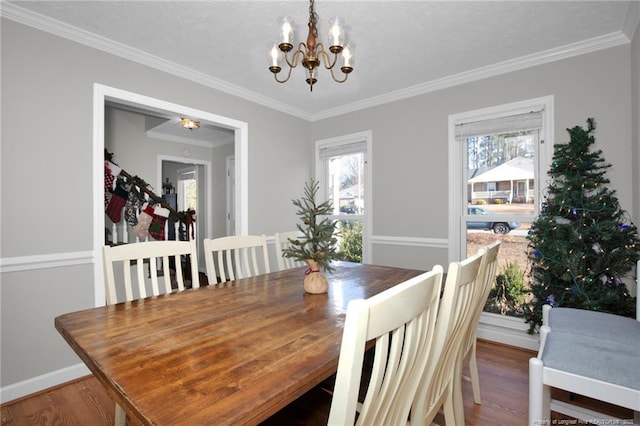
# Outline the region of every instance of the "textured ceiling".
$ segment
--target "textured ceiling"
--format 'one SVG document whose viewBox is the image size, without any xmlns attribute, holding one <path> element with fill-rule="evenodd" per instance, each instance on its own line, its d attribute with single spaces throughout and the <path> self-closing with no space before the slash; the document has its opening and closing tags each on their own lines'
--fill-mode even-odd
<svg viewBox="0 0 640 426">
<path fill-rule="evenodd" d="M 292 17 L 297 25 L 296 40 L 306 39 L 308 2 L 297 1 L 3 1 L 3 16 L 17 20 L 38 22 L 39 27 L 59 26 L 72 38 L 88 40 L 88 44 L 112 45 L 114 51 L 128 51 L 154 66 L 181 70 L 184 76 L 306 118 L 314 119 L 338 110 L 401 96 L 405 93 L 467 79 L 471 76 L 539 63 L 573 53 L 627 42 L 638 24 L 638 2 L 621 1 L 317 1 L 315 7 L 319 20 L 320 39 L 325 41 L 329 18 L 339 15 L 345 21 L 348 39 L 355 47 L 355 69 L 345 84 L 334 83 L 326 70 L 319 71 L 317 84 L 310 93 L 303 69 L 295 69 L 289 83 L 277 84 L 268 70 L 267 48 L 276 40 L 279 18 L 286 14 Z"/>
</svg>

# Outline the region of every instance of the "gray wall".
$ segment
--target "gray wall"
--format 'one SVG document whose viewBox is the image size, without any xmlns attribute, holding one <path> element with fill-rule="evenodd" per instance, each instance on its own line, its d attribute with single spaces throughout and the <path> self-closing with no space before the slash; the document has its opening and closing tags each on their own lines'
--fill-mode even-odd
<svg viewBox="0 0 640 426">
<path fill-rule="evenodd" d="M 373 262 L 380 264 L 398 264 L 423 269 L 448 262 L 446 250 L 435 250 L 431 247 L 389 246 L 376 242 L 376 236 L 447 238 L 448 198 L 447 165 L 448 115 L 554 94 L 555 108 L 555 143 L 566 143 L 569 139 L 566 128 L 586 124 L 587 117 L 595 117 L 597 122 L 596 147 L 603 150 L 603 157 L 614 166 L 607 171 L 612 187 L 617 190 L 622 207 L 633 213 L 633 195 L 639 190 L 632 176 L 632 148 L 632 128 L 631 109 L 631 79 L 630 46 L 626 45 L 592 53 L 430 93 L 312 123 L 312 140 L 318 140 L 365 130 L 372 130 L 373 148 Z"/>
<path fill-rule="evenodd" d="M 54 329 L 53 318 L 63 313 L 94 306 L 93 264 L 87 263 L 71 267 L 39 269 L 35 265 L 39 255 L 57 258 L 91 251 L 93 246 L 92 199 L 92 138 L 93 84 L 98 83 L 246 122 L 249 130 L 249 232 L 272 234 L 280 229 L 291 229 L 295 216 L 289 201 L 299 194 L 302 183 L 309 178 L 312 162 L 308 122 L 203 86 L 31 28 L 2 18 L 1 26 L 2 142 L 1 169 L 2 219 L 1 258 L 21 265 L 23 270 L 3 273 L 1 287 L 1 344 L 0 386 L 5 386 L 76 364 L 79 360 Z"/>
<path fill-rule="evenodd" d="M 633 188 L 634 202 L 634 214 L 633 216 L 635 224 L 640 225 L 640 169 L 639 165 L 640 163 L 640 31 L 637 27 L 635 33 L 631 47 L 631 66 L 632 88 L 632 130 L 633 152 L 632 158 L 634 166 L 633 169 L 633 176 L 632 181 L 636 183 Z"/>
<path fill-rule="evenodd" d="M 247 122 L 249 129 L 249 233 L 271 233 L 294 228 L 295 216 L 290 200 L 299 197 L 305 180 L 313 174 L 313 141 L 366 130 L 373 131 L 373 236 L 447 238 L 447 115 L 545 95 L 555 95 L 556 142 L 569 140 L 564 128 L 585 123 L 586 117 L 595 117 L 598 123 L 597 147 L 603 149 L 605 159 L 613 164 L 609 176 L 623 206 L 638 218 L 638 202 L 632 202 L 638 191 L 638 176 L 633 174 L 633 164 L 638 165 L 638 36 L 633 45 L 613 48 L 379 106 L 311 123 L 147 67 L 2 19 L 2 97 L 1 214 L 2 220 L 1 257 L 25 265 L 22 271 L 2 273 L 1 294 L 1 386 L 9 386 L 80 362 L 53 328 L 53 318 L 63 313 L 93 306 L 93 264 L 41 269 L 30 266 L 34 255 L 56 255 L 92 251 L 92 89 L 95 82 Z M 373 262 L 426 269 L 447 262 L 447 248 L 374 244 Z M 632 69 L 634 101 L 632 120 Z"/>
</svg>

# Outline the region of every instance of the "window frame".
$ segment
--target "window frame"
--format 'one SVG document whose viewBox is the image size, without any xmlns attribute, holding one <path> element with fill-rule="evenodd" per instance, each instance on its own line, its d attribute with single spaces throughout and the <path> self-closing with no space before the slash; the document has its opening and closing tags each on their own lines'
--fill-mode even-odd
<svg viewBox="0 0 640 426">
<path fill-rule="evenodd" d="M 372 263 L 372 255 L 371 239 L 372 231 L 372 194 L 373 190 L 372 171 L 372 131 L 364 131 L 351 134 L 325 139 L 315 141 L 315 178 L 319 183 L 319 194 L 320 200 L 325 200 L 329 199 L 327 180 L 328 178 L 328 169 L 325 165 L 325 160 L 321 158 L 321 150 L 328 148 L 335 148 L 364 142 L 365 149 L 364 154 L 364 177 L 365 183 L 364 214 L 340 214 L 330 216 L 336 220 L 358 220 L 362 221 L 363 228 L 362 235 L 362 263 Z"/>
<path fill-rule="evenodd" d="M 450 115 L 448 126 L 449 144 L 448 148 L 449 162 L 449 222 L 448 226 L 449 248 L 449 262 L 461 260 L 466 250 L 466 221 L 465 217 L 467 202 L 467 183 L 462 180 L 466 177 L 467 157 L 467 148 L 464 143 L 459 143 L 456 137 L 456 124 L 473 121 L 486 120 L 503 117 L 517 113 L 521 114 L 529 112 L 542 110 L 542 127 L 538 135 L 538 148 L 534 158 L 536 162 L 534 168 L 536 175 L 535 189 L 537 198 L 534 207 L 534 216 L 538 215 L 543 199 L 543 193 L 548 181 L 546 170 L 552 159 L 554 139 L 554 97 L 548 96 Z M 526 333 L 527 327 L 522 319 L 493 313 L 483 312 L 478 327 L 478 337 L 505 344 L 534 350 L 538 350 L 538 338 Z M 490 220 L 488 215 L 485 219 Z"/>
<path fill-rule="evenodd" d="M 456 133 L 456 124 L 466 122 L 493 119 L 519 113 L 542 110 L 542 127 L 538 136 L 538 149 L 535 155 L 536 197 L 533 216 L 537 216 L 543 200 L 543 193 L 548 184 L 547 170 L 552 160 L 554 140 L 554 99 L 552 95 L 538 98 L 450 115 L 448 122 L 448 166 L 449 171 L 448 188 L 450 194 L 448 207 L 449 211 L 448 235 L 449 247 L 448 258 L 450 262 L 461 260 L 466 250 L 466 226 L 467 184 L 462 180 L 466 175 L 467 159 L 466 144 L 457 142 Z M 478 325 L 478 337 L 500 343 L 533 350 L 538 350 L 538 337 L 527 334 L 527 326 L 521 318 L 511 317 L 493 313 L 483 312 Z"/>
<path fill-rule="evenodd" d="M 448 256 L 449 262 L 458 261 L 466 256 L 466 224 L 467 184 L 462 180 L 466 175 L 466 146 L 458 142 L 456 135 L 456 125 L 465 122 L 487 120 L 535 111 L 542 110 L 542 127 L 539 133 L 539 138 L 534 167 L 536 184 L 535 183 L 536 199 L 533 217 L 537 216 L 543 197 L 542 190 L 546 185 L 546 170 L 552 159 L 554 142 L 553 133 L 554 125 L 553 120 L 554 114 L 553 110 L 554 102 L 553 95 L 547 96 L 450 115 L 448 121 L 448 130 L 449 142 L 448 146 L 449 164 L 449 215 L 451 219 L 448 224 L 449 251 Z M 500 219 L 515 220 L 523 219 L 519 217 L 500 216 Z"/>
</svg>

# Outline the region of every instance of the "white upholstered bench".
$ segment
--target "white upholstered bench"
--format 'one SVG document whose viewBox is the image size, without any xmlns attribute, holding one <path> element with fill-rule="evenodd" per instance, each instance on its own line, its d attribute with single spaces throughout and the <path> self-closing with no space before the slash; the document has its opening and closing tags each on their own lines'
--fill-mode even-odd
<svg viewBox="0 0 640 426">
<path fill-rule="evenodd" d="M 529 360 L 529 426 L 549 424 L 551 410 L 588 422 L 599 424 L 629 424 L 628 419 L 618 419 L 596 412 L 551 399 L 549 390 L 554 387 L 630 409 L 635 411 L 635 424 L 640 424 L 640 301 L 638 308 L 638 320 L 606 313 L 567 308 L 552 308 L 546 305 L 543 309 L 543 325 L 540 330 L 540 348 L 537 356 Z"/>
</svg>

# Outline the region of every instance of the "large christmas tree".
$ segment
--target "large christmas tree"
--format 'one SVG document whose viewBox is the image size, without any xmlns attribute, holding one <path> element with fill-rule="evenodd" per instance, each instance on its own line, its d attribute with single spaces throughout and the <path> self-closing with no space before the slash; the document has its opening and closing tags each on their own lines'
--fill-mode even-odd
<svg viewBox="0 0 640 426">
<path fill-rule="evenodd" d="M 631 297 L 622 279 L 634 266 L 640 256 L 640 244 L 636 226 L 631 223 L 625 211 L 621 210 L 614 191 L 605 187 L 610 181 L 605 177 L 606 169 L 612 166 L 601 157 L 602 150 L 591 151 L 590 147 L 595 141 L 593 134 L 595 127 L 594 119 L 587 119 L 587 130 L 577 126 L 569 130 L 570 143 L 555 145 L 553 159 L 548 175 L 550 179 L 547 194 L 539 215 L 533 223 L 528 235 L 531 285 L 533 299 L 525 308 L 525 320 L 530 326 L 529 333 L 534 333 L 542 323 L 542 306 L 546 304 L 606 312 L 627 316 L 635 316 L 635 298 Z"/>
</svg>

